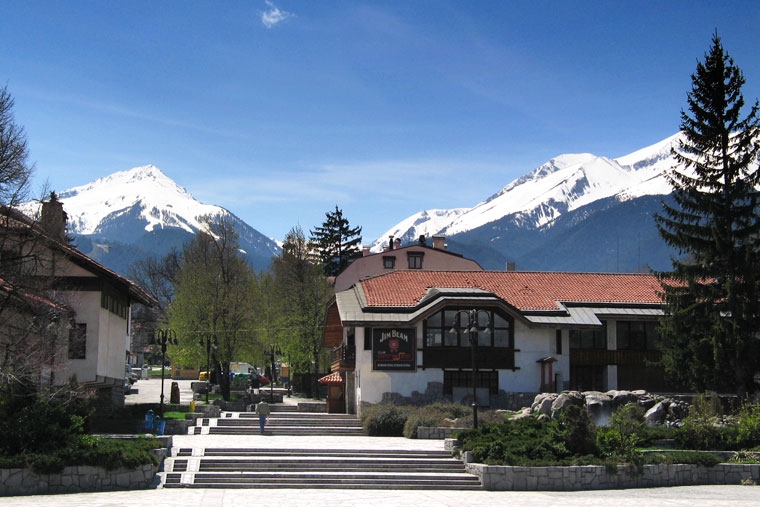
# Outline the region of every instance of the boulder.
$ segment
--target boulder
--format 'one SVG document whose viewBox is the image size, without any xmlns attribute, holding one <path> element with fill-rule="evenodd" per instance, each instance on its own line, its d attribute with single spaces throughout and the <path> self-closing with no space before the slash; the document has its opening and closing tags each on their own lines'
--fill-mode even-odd
<svg viewBox="0 0 760 507">
<path fill-rule="evenodd" d="M 647 426 L 656 426 L 664 423 L 668 412 L 668 408 L 670 404 L 670 400 L 662 400 L 651 407 L 644 415 L 645 422 Z"/>
<path fill-rule="evenodd" d="M 583 407 L 584 405 L 584 395 L 577 391 L 568 391 L 559 394 L 556 399 L 552 402 L 551 409 L 551 414 L 553 415 L 561 411 L 565 408 L 573 405 Z"/>
<path fill-rule="evenodd" d="M 613 399 L 609 394 L 600 392 L 593 391 L 583 393 L 586 409 L 593 422 L 598 426 L 602 426 L 607 424 L 613 409 Z"/>
</svg>

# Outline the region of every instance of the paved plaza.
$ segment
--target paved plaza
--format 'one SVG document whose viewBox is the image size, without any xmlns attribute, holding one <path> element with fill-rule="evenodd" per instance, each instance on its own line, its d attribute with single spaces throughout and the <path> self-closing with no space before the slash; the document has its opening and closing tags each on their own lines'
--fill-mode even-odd
<svg viewBox="0 0 760 507">
<path fill-rule="evenodd" d="M 237 507 L 253 505 L 262 505 L 282 507 L 373 506 L 464 507 L 517 505 L 579 507 L 611 506 L 620 507 L 647 505 L 676 507 L 753 506 L 760 504 L 760 488 L 756 486 L 708 486 L 569 492 L 428 491 L 381 489 L 372 490 L 330 489 L 166 489 L 159 486 L 153 489 L 135 491 L 6 497 L 0 500 L 2 507 L 28 506 L 33 507 L 157 506 L 166 507 Z M 380 437 L 332 437 L 257 435 L 174 435 L 174 445 L 185 447 L 252 447 L 306 449 L 343 448 L 358 449 L 393 449 L 398 448 L 421 449 L 443 449 L 443 443 L 438 441 Z M 135 386 L 139 392 L 128 396 L 128 403 L 156 402 L 160 394 L 160 380 L 140 380 Z M 188 403 L 192 397 L 189 381 L 180 381 L 181 402 Z M 170 383 L 164 388 L 167 398 Z"/>
</svg>

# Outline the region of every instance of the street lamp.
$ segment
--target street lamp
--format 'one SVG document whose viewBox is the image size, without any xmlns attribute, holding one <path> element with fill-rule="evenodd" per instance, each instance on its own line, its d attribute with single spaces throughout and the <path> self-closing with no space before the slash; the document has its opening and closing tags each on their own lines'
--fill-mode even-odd
<svg viewBox="0 0 760 507">
<path fill-rule="evenodd" d="M 270 345 L 270 356 L 271 362 L 270 377 L 271 375 L 270 382 L 270 402 L 274 403 L 273 391 L 274 379 L 276 374 L 275 371 L 275 354 L 280 355 L 281 353 L 280 349 L 275 345 Z"/>
<path fill-rule="evenodd" d="M 154 343 L 161 346 L 162 357 L 161 370 L 161 384 L 160 407 L 160 415 L 162 419 L 164 415 L 164 370 L 166 350 L 168 345 L 178 345 L 178 341 L 176 337 L 176 332 L 168 328 L 164 329 L 156 329 L 154 335 Z"/>
<path fill-rule="evenodd" d="M 461 331 L 467 333 L 471 348 L 472 378 L 472 393 L 473 401 L 472 405 L 473 413 L 473 425 L 476 430 L 478 426 L 477 384 L 476 380 L 477 376 L 476 349 L 478 343 L 478 336 L 480 332 L 490 333 L 491 316 L 489 311 L 478 309 L 470 310 L 459 310 L 455 313 L 457 317 L 453 327 L 451 328 L 450 333 L 455 334 Z M 456 327 L 458 322 L 459 328 Z"/>
<path fill-rule="evenodd" d="M 208 376 L 207 379 L 207 386 L 205 398 L 205 401 L 208 405 L 209 399 L 209 395 L 211 380 L 210 362 L 210 358 L 211 350 L 217 350 L 219 343 L 216 334 L 208 335 L 204 337 L 202 336 L 199 341 L 199 345 L 206 348 L 207 358 L 207 365 L 206 372 Z M 213 336 L 213 342 L 211 341 Z"/>
</svg>

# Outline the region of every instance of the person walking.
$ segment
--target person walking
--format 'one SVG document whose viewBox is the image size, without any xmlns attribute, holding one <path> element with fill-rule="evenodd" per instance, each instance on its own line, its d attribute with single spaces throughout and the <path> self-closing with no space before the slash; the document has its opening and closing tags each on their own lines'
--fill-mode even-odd
<svg viewBox="0 0 760 507">
<path fill-rule="evenodd" d="M 256 413 L 259 417 L 260 431 L 263 435 L 265 428 L 266 423 L 271 411 L 271 409 L 268 403 L 262 399 L 256 406 Z"/>
</svg>

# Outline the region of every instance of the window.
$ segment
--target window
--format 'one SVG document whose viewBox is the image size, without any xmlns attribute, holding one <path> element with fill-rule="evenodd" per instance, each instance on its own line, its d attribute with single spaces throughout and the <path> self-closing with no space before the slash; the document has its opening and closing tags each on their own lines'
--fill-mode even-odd
<svg viewBox="0 0 760 507">
<path fill-rule="evenodd" d="M 384 269 L 394 269 L 395 267 L 395 260 L 396 260 L 395 256 L 383 256 L 383 265 Z"/>
<path fill-rule="evenodd" d="M 470 347 L 470 333 L 462 329 L 467 322 L 467 315 L 463 312 L 456 309 L 445 309 L 434 314 L 424 321 L 425 347 Z M 473 339 L 477 341 L 477 346 L 490 347 L 513 348 L 513 320 L 498 313 L 493 310 L 483 310 L 478 313 L 478 328 L 483 329 L 488 325 L 489 332 L 479 331 L 473 334 Z M 455 328 L 455 333 L 450 331 Z"/>
<path fill-rule="evenodd" d="M 421 252 L 411 252 L 407 254 L 408 258 L 408 265 L 409 269 L 422 269 L 423 253 Z"/>
<path fill-rule="evenodd" d="M 69 331 L 69 346 L 68 355 L 69 359 L 86 359 L 86 341 L 87 329 L 86 324 L 80 324 L 74 323 Z"/>
<path fill-rule="evenodd" d="M 555 353 L 558 355 L 562 355 L 562 333 L 560 329 L 556 329 L 555 346 Z"/>
<path fill-rule="evenodd" d="M 368 350 L 366 351 L 372 350 L 372 341 L 371 328 L 366 327 L 365 329 L 364 327 L 364 350 Z"/>
<path fill-rule="evenodd" d="M 471 388 L 472 384 L 472 371 L 462 371 L 444 370 L 444 384 L 443 388 L 444 394 L 452 395 L 454 387 L 464 387 Z M 498 394 L 498 371 L 479 371 L 476 378 L 477 382 L 476 387 L 483 388 L 488 388 L 490 394 Z"/>
<path fill-rule="evenodd" d="M 617 321 L 617 348 L 621 350 L 657 350 L 657 323 L 653 321 Z"/>
<path fill-rule="evenodd" d="M 607 342 L 606 338 L 607 334 L 606 323 L 603 323 L 602 329 L 574 329 L 570 330 L 570 349 L 607 349 Z"/>
</svg>

